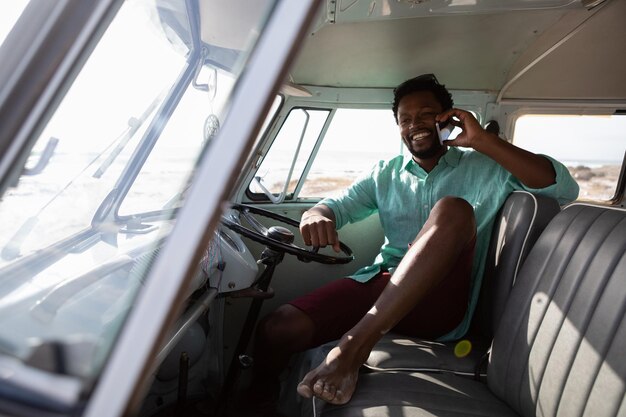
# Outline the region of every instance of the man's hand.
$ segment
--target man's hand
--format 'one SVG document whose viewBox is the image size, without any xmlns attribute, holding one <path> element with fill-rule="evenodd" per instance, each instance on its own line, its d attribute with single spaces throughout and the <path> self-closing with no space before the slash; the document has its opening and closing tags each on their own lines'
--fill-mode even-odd
<svg viewBox="0 0 626 417">
<path fill-rule="evenodd" d="M 546 158 L 517 147 L 510 143 L 499 138 L 496 134 L 488 132 L 482 128 L 471 112 L 453 108 L 436 116 L 436 122 L 447 121 L 453 125 L 461 128 L 462 132 L 453 140 L 444 142 L 445 145 L 454 146 L 461 146 L 471 148 L 490 157 L 508 171 L 526 186 L 532 188 L 544 188 L 556 183 L 556 173 L 551 162 Z"/>
<path fill-rule="evenodd" d="M 487 144 L 488 147 L 488 141 L 499 140 L 498 136 L 483 129 L 471 112 L 453 108 L 436 116 L 436 122 L 448 121 L 452 125 L 461 128 L 462 132 L 453 140 L 446 141 L 445 144 L 451 146 L 460 146 L 474 149 L 480 152 L 482 147 Z"/>
<path fill-rule="evenodd" d="M 305 212 L 302 217 L 300 223 L 300 231 L 304 241 L 305 245 L 310 246 L 319 247 L 332 246 L 333 250 L 338 253 L 340 252 L 339 238 L 335 226 L 335 221 L 334 214 L 331 209 L 323 205 L 318 205 Z"/>
</svg>

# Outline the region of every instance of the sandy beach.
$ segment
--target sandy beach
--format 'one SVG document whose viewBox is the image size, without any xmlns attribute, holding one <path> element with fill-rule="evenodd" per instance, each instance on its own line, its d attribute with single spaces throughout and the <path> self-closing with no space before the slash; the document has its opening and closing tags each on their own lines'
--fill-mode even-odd
<svg viewBox="0 0 626 417">
<path fill-rule="evenodd" d="M 592 168 L 582 165 L 568 168 L 570 172 L 579 185 L 580 189 L 579 196 L 579 200 L 608 200 L 613 197 L 615 192 L 620 170 L 620 166 L 616 165 L 608 165 Z"/>
</svg>

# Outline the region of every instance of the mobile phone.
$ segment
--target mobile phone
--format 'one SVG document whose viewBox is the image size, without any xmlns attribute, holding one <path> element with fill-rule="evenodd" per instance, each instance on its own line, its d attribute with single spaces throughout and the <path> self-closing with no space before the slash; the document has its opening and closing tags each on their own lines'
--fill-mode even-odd
<svg viewBox="0 0 626 417">
<path fill-rule="evenodd" d="M 436 128 L 439 140 L 442 145 L 444 143 L 442 142 L 449 140 L 453 140 L 449 138 L 453 129 L 454 129 L 454 126 L 446 121 L 442 122 L 436 123 Z"/>
</svg>

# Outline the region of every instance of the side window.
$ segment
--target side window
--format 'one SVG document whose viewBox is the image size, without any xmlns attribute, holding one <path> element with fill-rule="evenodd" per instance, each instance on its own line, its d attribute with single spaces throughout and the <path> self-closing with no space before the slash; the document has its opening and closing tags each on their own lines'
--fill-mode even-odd
<svg viewBox="0 0 626 417">
<path fill-rule="evenodd" d="M 403 148 L 398 129 L 390 109 L 337 109 L 335 114 L 298 197 L 303 198 L 317 198 L 336 195 L 352 183 L 358 176 L 367 171 L 379 160 L 392 158 L 400 154 Z"/>
<path fill-rule="evenodd" d="M 291 110 L 272 144 L 270 149 L 257 170 L 254 178 L 248 187 L 248 194 L 254 199 L 269 199 L 276 203 L 282 201 L 288 196 L 292 196 L 315 146 L 330 113 L 327 109 L 322 110 L 302 108 L 295 108 Z"/>
<path fill-rule="evenodd" d="M 580 187 L 579 199 L 586 200 L 606 201 L 614 197 L 621 167 L 626 148 L 624 133 L 626 129 L 626 116 L 618 115 L 577 115 L 533 114 L 522 116 L 516 121 L 513 140 L 516 145 L 533 152 L 549 155 L 566 165 Z"/>
<path fill-rule="evenodd" d="M 331 110 L 323 110 L 295 108 L 288 115 L 270 149 L 257 171 L 248 189 L 248 195 L 255 199 L 269 199 L 277 204 L 285 199 L 316 199 L 337 194 L 351 184 L 357 176 L 368 170 L 378 161 L 399 155 L 403 150 L 397 126 L 389 109 L 337 109 L 313 160 L 309 161 Z M 300 183 L 299 193 L 295 195 Z"/>
</svg>

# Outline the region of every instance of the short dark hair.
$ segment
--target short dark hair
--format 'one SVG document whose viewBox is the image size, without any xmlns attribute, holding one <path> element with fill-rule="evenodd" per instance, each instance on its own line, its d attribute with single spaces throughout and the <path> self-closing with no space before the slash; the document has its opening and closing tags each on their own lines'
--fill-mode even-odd
<svg viewBox="0 0 626 417">
<path fill-rule="evenodd" d="M 418 91 L 431 91 L 434 95 L 441 105 L 444 111 L 451 109 L 453 106 L 453 101 L 451 95 L 444 85 L 439 83 L 436 77 L 432 74 L 424 74 L 403 82 L 393 90 L 394 96 L 393 106 L 392 108 L 395 120 L 398 121 L 397 115 L 399 103 L 401 99 L 408 95 Z"/>
</svg>

